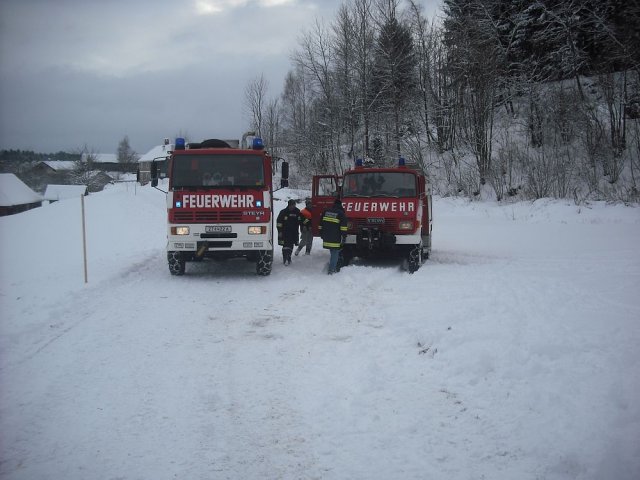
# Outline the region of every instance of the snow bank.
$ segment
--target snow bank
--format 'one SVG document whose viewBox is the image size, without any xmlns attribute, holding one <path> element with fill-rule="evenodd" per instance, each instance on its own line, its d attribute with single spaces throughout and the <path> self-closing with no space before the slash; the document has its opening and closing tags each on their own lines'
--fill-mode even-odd
<svg viewBox="0 0 640 480">
<path fill-rule="evenodd" d="M 164 252 L 166 215 L 164 195 L 156 190 L 119 184 L 86 198 L 89 283 L 84 285 L 79 202 L 68 201 L 0 219 L 1 270 L 0 475 L 4 478 L 110 479 L 114 478 L 461 479 L 637 479 L 640 472 L 640 376 L 640 300 L 639 209 L 598 203 L 583 207 L 549 200 L 509 205 L 437 197 L 435 207 L 433 256 L 415 275 L 406 274 L 395 261 L 356 262 L 335 276 L 325 275 L 328 255 L 316 242 L 311 256 L 296 257 L 289 268 L 277 261 L 269 278 L 256 277 L 252 264 L 243 260 L 188 265 L 185 277 L 170 277 Z M 284 189 L 276 193 L 276 212 L 291 198 L 303 199 L 309 192 Z"/>
</svg>

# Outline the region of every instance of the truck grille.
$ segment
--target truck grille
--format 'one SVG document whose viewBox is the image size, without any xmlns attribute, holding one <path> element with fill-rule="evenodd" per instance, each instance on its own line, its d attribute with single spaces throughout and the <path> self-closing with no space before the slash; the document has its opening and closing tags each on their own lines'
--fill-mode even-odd
<svg viewBox="0 0 640 480">
<path fill-rule="evenodd" d="M 208 239 L 212 239 L 214 238 L 218 239 L 223 238 L 237 238 L 237 233 L 200 233 L 200 238 Z"/>
<path fill-rule="evenodd" d="M 174 210 L 169 212 L 169 223 L 238 223 L 243 221 L 242 211 L 225 211 L 221 212 L 211 211 L 200 211 L 178 210 Z"/>
<path fill-rule="evenodd" d="M 198 250 L 205 244 L 203 243 L 207 243 L 208 249 L 215 248 L 231 248 L 232 246 L 232 242 L 230 241 L 210 241 L 208 242 L 197 242 L 197 248 Z"/>
<path fill-rule="evenodd" d="M 350 219 L 353 226 L 353 231 L 350 231 L 350 233 L 356 233 L 363 228 L 369 228 L 371 229 L 376 228 L 383 231 L 393 233 L 399 232 L 398 225 L 400 219 L 394 218 L 384 218 L 384 222 L 382 223 L 377 222 L 373 223 L 369 223 L 366 218 L 358 218 L 354 219 Z"/>
</svg>

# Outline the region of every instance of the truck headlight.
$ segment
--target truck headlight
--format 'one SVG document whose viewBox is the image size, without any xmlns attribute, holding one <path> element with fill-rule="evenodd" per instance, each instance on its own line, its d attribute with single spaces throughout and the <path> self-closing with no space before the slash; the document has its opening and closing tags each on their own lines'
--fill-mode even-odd
<svg viewBox="0 0 640 480">
<path fill-rule="evenodd" d="M 398 225 L 398 228 L 401 230 L 414 230 L 414 222 L 412 221 L 408 221 L 404 220 L 406 221 L 400 221 Z"/>
<path fill-rule="evenodd" d="M 255 235 L 266 234 L 267 228 L 266 226 L 249 226 L 248 229 L 248 234 L 251 235 Z"/>
<path fill-rule="evenodd" d="M 190 227 L 188 226 L 179 226 L 175 227 L 171 227 L 171 234 L 174 235 L 189 235 L 190 231 Z"/>
</svg>

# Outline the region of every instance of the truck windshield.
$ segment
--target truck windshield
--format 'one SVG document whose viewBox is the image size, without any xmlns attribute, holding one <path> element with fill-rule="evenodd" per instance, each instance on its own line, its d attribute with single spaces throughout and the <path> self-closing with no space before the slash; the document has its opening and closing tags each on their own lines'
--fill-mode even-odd
<svg viewBox="0 0 640 480">
<path fill-rule="evenodd" d="M 174 188 L 213 186 L 225 187 L 250 186 L 264 186 L 265 182 L 262 156 L 258 155 L 206 154 L 177 154 L 173 156 L 172 171 L 172 184 Z"/>
<path fill-rule="evenodd" d="M 408 172 L 380 172 L 362 171 L 344 175 L 343 188 L 343 197 L 356 196 L 377 197 L 375 196 L 386 197 L 416 197 L 416 176 Z"/>
</svg>

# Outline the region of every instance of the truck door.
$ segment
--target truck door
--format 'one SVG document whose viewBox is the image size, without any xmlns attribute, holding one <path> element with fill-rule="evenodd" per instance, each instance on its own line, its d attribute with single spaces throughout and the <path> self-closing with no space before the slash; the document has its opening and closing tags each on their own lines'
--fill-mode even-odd
<svg viewBox="0 0 640 480">
<path fill-rule="evenodd" d="M 335 199 L 340 197 L 341 183 L 343 177 L 335 175 L 318 175 L 313 177 L 312 188 L 312 231 L 314 236 L 319 236 L 319 226 L 322 213 L 334 203 Z"/>
</svg>

